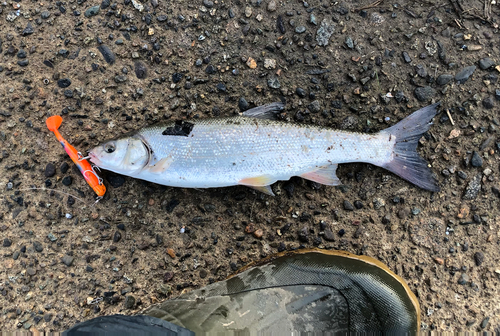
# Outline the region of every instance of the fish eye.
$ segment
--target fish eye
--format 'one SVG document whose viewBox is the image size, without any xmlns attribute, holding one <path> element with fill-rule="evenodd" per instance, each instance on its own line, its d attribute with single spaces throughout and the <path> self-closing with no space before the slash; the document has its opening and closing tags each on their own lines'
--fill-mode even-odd
<svg viewBox="0 0 500 336">
<path fill-rule="evenodd" d="M 109 153 L 113 153 L 114 152 L 116 148 L 114 143 L 109 143 L 104 146 L 104 148 L 105 152 Z"/>
</svg>

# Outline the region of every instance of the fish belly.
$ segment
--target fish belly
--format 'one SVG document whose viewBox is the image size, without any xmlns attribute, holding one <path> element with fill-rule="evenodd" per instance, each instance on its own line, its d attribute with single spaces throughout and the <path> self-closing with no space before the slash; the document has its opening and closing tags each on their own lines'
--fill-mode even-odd
<svg viewBox="0 0 500 336">
<path fill-rule="evenodd" d="M 241 180 L 265 176 L 268 185 L 279 180 L 284 180 L 323 168 L 333 164 L 352 162 L 364 162 L 381 165 L 390 160 L 395 141 L 386 134 L 366 134 L 346 132 L 312 126 L 303 126 L 272 121 L 248 118 L 230 118 L 217 120 L 197 121 L 189 136 L 163 136 L 161 127 L 153 127 L 143 130 L 140 134 L 148 143 L 154 154 L 157 164 L 154 168 L 147 166 L 134 177 L 161 184 L 177 187 L 203 188 L 220 187 L 242 184 Z"/>
</svg>

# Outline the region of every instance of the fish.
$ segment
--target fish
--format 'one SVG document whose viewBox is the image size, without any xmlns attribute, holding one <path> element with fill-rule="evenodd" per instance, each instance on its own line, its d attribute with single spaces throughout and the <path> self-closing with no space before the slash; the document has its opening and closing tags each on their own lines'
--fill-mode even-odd
<svg viewBox="0 0 500 336">
<path fill-rule="evenodd" d="M 336 175 L 337 166 L 342 163 L 363 162 L 379 166 L 423 189 L 435 192 L 441 190 L 428 164 L 417 152 L 418 141 L 431 126 L 433 117 L 437 114 L 439 103 L 421 108 L 396 124 L 377 133 L 370 134 L 344 131 L 331 128 L 280 121 L 275 117 L 284 110 L 284 104 L 277 102 L 247 110 L 241 115 L 231 117 L 182 120 L 174 120 L 149 126 L 105 142 L 89 151 L 90 161 L 102 169 L 167 186 L 187 188 L 210 188 L 240 185 L 251 187 L 269 195 L 274 195 L 271 184 L 297 176 L 325 185 L 334 186 L 343 184 Z"/>
<path fill-rule="evenodd" d="M 105 194 L 106 188 L 101 177 L 99 177 L 95 171 L 93 166 L 74 147 L 65 140 L 60 133 L 58 129 L 61 125 L 63 120 L 61 116 L 56 115 L 50 117 L 46 120 L 46 124 L 49 130 L 54 133 L 57 139 L 75 164 L 76 165 L 86 181 L 96 194 L 98 198 L 102 198 Z"/>
</svg>

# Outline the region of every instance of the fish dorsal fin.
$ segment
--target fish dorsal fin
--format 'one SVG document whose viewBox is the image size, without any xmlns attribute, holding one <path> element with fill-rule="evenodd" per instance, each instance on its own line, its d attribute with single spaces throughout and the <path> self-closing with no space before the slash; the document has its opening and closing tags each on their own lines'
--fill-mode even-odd
<svg viewBox="0 0 500 336">
<path fill-rule="evenodd" d="M 320 167 L 317 169 L 305 173 L 300 175 L 302 178 L 316 182 L 324 185 L 328 185 L 332 186 L 341 185 L 341 182 L 336 175 L 336 171 L 338 166 L 337 164 L 331 164 L 331 165 Z"/>
<path fill-rule="evenodd" d="M 276 182 L 276 179 L 269 175 L 262 175 L 256 177 L 246 178 L 239 181 L 238 184 L 253 188 L 261 192 L 269 195 L 274 196 L 274 194 L 271 188 L 270 189 L 270 184 Z"/>
<path fill-rule="evenodd" d="M 284 108 L 284 104 L 280 102 L 274 102 L 276 103 L 272 103 L 265 105 L 256 107 L 251 109 L 244 112 L 243 111 L 243 116 L 247 117 L 263 119 L 269 119 L 273 120 L 276 119 L 276 115 L 281 112 Z"/>
</svg>

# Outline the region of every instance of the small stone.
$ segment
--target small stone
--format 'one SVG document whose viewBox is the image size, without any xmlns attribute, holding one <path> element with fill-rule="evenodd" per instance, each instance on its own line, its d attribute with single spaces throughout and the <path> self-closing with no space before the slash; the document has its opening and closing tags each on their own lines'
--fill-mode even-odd
<svg viewBox="0 0 500 336">
<path fill-rule="evenodd" d="M 354 42 L 352 38 L 353 37 L 347 36 L 345 39 L 345 43 L 348 48 L 350 49 L 354 49 Z"/>
<path fill-rule="evenodd" d="M 476 266 L 481 266 L 484 261 L 485 257 L 485 256 L 483 252 L 477 252 L 474 254 L 474 258 Z"/>
<path fill-rule="evenodd" d="M 22 36 L 26 36 L 30 35 L 34 33 L 34 29 L 31 23 L 29 22 L 26 27 L 22 32 L 21 34 Z"/>
<path fill-rule="evenodd" d="M 301 98 L 305 98 L 306 96 L 306 91 L 303 89 L 299 87 L 296 90 L 296 94 Z"/>
<path fill-rule="evenodd" d="M 281 86 L 279 81 L 278 78 L 274 77 L 275 78 L 269 78 L 267 82 L 269 87 L 273 89 L 279 89 Z"/>
<path fill-rule="evenodd" d="M 298 26 L 295 28 L 295 32 L 298 34 L 301 34 L 305 32 L 306 31 L 306 27 L 304 26 Z"/>
<path fill-rule="evenodd" d="M 127 295 L 125 299 L 125 301 L 124 305 L 125 309 L 132 309 L 134 306 L 136 301 L 134 297 L 130 295 Z"/>
<path fill-rule="evenodd" d="M 143 79 L 147 77 L 147 68 L 145 64 L 141 62 L 138 61 L 134 63 L 134 70 L 137 78 L 139 79 Z"/>
<path fill-rule="evenodd" d="M 29 267 L 28 267 L 26 271 L 27 274 L 31 276 L 35 275 L 37 271 L 36 270 L 35 268 Z"/>
<path fill-rule="evenodd" d="M 405 63 L 411 63 L 412 60 L 411 59 L 408 53 L 409 52 L 403 51 L 402 54 L 403 59 Z"/>
<path fill-rule="evenodd" d="M 33 244 L 33 246 L 36 252 L 41 252 L 43 251 L 43 247 L 41 243 L 37 241 L 34 241 Z"/>
<path fill-rule="evenodd" d="M 257 67 L 257 63 L 256 63 L 255 59 L 251 58 L 253 57 L 248 57 L 247 62 L 246 60 L 246 64 L 249 68 L 254 69 Z"/>
<path fill-rule="evenodd" d="M 331 242 L 335 241 L 335 236 L 333 232 L 329 229 L 328 228 L 324 230 L 324 234 L 323 237 L 326 241 L 330 241 Z"/>
<path fill-rule="evenodd" d="M 465 83 L 474 72 L 476 68 L 477 67 L 473 65 L 473 66 L 466 67 L 460 71 L 460 72 L 455 75 L 455 80 L 460 84 L 461 84 Z"/>
<path fill-rule="evenodd" d="M 276 60 L 274 59 L 264 59 L 264 68 L 269 69 L 275 69 L 276 67 Z"/>
<path fill-rule="evenodd" d="M 343 202 L 343 206 L 345 210 L 349 211 L 353 211 L 354 209 L 354 207 L 352 203 L 347 200 L 344 200 Z"/>
<path fill-rule="evenodd" d="M 333 22 L 329 19 L 324 19 L 321 23 L 316 33 L 316 42 L 317 40 L 319 46 L 324 46 L 328 45 L 330 38 L 334 32 L 335 30 L 335 26 Z"/>
<path fill-rule="evenodd" d="M 176 257 L 175 252 L 172 248 L 167 248 L 166 251 L 169 256 L 173 259 L 177 258 Z"/>
<path fill-rule="evenodd" d="M 422 102 L 426 102 L 430 100 L 435 96 L 436 92 L 436 90 L 429 86 L 424 86 L 426 87 L 420 87 L 416 88 L 414 92 L 417 99 Z"/>
<path fill-rule="evenodd" d="M 93 6 L 87 9 L 84 14 L 87 18 L 94 16 L 98 14 L 100 10 L 100 6 L 98 5 L 94 6 Z"/>
<path fill-rule="evenodd" d="M 203 0 L 203 5 L 208 8 L 212 8 L 214 6 L 214 2 L 210 0 Z"/>
<path fill-rule="evenodd" d="M 101 53 L 105 60 L 108 64 L 112 64 L 115 62 L 116 58 L 116 57 L 113 52 L 109 49 L 109 47 L 103 44 L 98 46 L 98 49 Z"/>
<path fill-rule="evenodd" d="M 243 112 L 249 109 L 249 104 L 245 98 L 241 96 L 238 102 L 238 106 L 240 110 L 240 112 Z"/>
<path fill-rule="evenodd" d="M 436 257 L 435 256 L 434 260 L 437 264 L 442 265 L 444 264 L 444 260 L 442 258 Z"/>
<path fill-rule="evenodd" d="M 111 186 L 112 186 L 115 188 L 121 187 L 125 182 L 125 178 L 123 176 L 119 175 L 109 175 L 108 174 L 107 179 Z"/>
<path fill-rule="evenodd" d="M 121 233 L 119 231 L 115 231 L 114 235 L 113 236 L 113 242 L 117 243 L 118 242 L 121 240 Z"/>
<path fill-rule="evenodd" d="M 486 316 L 488 317 L 485 317 L 482 321 L 480 325 L 481 329 L 485 329 L 488 325 L 490 318 L 491 317 Z"/>
<path fill-rule="evenodd" d="M 250 18 L 251 17 L 253 12 L 251 7 L 249 6 L 247 6 L 244 11 L 245 16 L 248 18 Z"/>
<path fill-rule="evenodd" d="M 362 209 L 364 207 L 362 202 L 358 200 L 357 199 L 354 203 L 354 207 L 357 209 Z"/>
<path fill-rule="evenodd" d="M 474 167 L 482 167 L 483 163 L 483 160 L 477 151 L 473 151 L 473 153 L 471 159 L 471 165 Z"/>
<path fill-rule="evenodd" d="M 19 66 L 24 67 L 29 65 L 29 60 L 27 59 L 22 59 L 24 60 L 19 60 L 17 63 Z"/>
<path fill-rule="evenodd" d="M 451 81 L 454 77 L 453 75 L 449 74 L 443 74 L 439 76 L 438 77 L 436 81 L 437 84 L 442 86 L 445 85 Z"/>
<path fill-rule="evenodd" d="M 465 273 L 462 273 L 460 277 L 457 282 L 459 282 L 457 283 L 461 285 L 465 285 L 470 281 L 470 277 Z"/>
<path fill-rule="evenodd" d="M 44 174 L 45 174 L 45 177 L 53 177 L 55 175 L 56 171 L 54 164 L 50 163 L 49 162 L 46 166 Z"/>
<path fill-rule="evenodd" d="M 67 266 L 71 266 L 74 260 L 74 257 L 67 255 L 65 255 L 62 259 L 61 261 Z"/>
<path fill-rule="evenodd" d="M 310 112 L 315 113 L 319 113 L 321 110 L 320 102 L 318 100 L 314 100 L 312 103 L 307 106 Z"/>
<path fill-rule="evenodd" d="M 469 182 L 466 188 L 463 196 L 462 199 L 467 200 L 472 200 L 476 199 L 478 195 L 481 188 L 481 183 L 482 173 L 479 173 Z"/>
<path fill-rule="evenodd" d="M 375 209 L 378 210 L 383 207 L 385 206 L 385 201 L 381 198 L 377 198 L 373 200 L 373 204 Z"/>
<path fill-rule="evenodd" d="M 3 243 L 3 247 L 10 247 L 12 245 L 12 241 L 8 238 L 4 238 Z"/>
<path fill-rule="evenodd" d="M 69 169 L 69 165 L 65 162 L 63 162 L 60 167 L 60 169 L 61 173 L 65 174 L 68 170 Z"/>
<path fill-rule="evenodd" d="M 269 12 L 273 12 L 276 11 L 277 7 L 277 2 L 274 0 L 270 0 L 268 4 L 267 9 Z"/>
<path fill-rule="evenodd" d="M 427 76 L 428 74 L 426 69 L 424 65 L 419 64 L 415 66 L 416 74 L 422 78 L 428 77 Z"/>
<path fill-rule="evenodd" d="M 70 86 L 71 84 L 71 80 L 68 78 L 62 78 L 64 79 L 60 79 L 57 81 L 57 85 L 61 88 L 66 88 Z"/>
<path fill-rule="evenodd" d="M 264 233 L 262 229 L 258 229 L 254 231 L 253 234 L 254 237 L 259 239 L 262 238 L 263 234 Z"/>
<path fill-rule="evenodd" d="M 483 99 L 482 104 L 484 108 L 488 109 L 492 109 L 494 106 L 494 99 L 493 101 L 492 97 L 487 97 Z"/>
<path fill-rule="evenodd" d="M 490 68 L 495 65 L 494 61 L 487 57 L 488 58 L 484 58 L 479 61 L 479 66 L 482 70 L 486 70 Z"/>
</svg>

